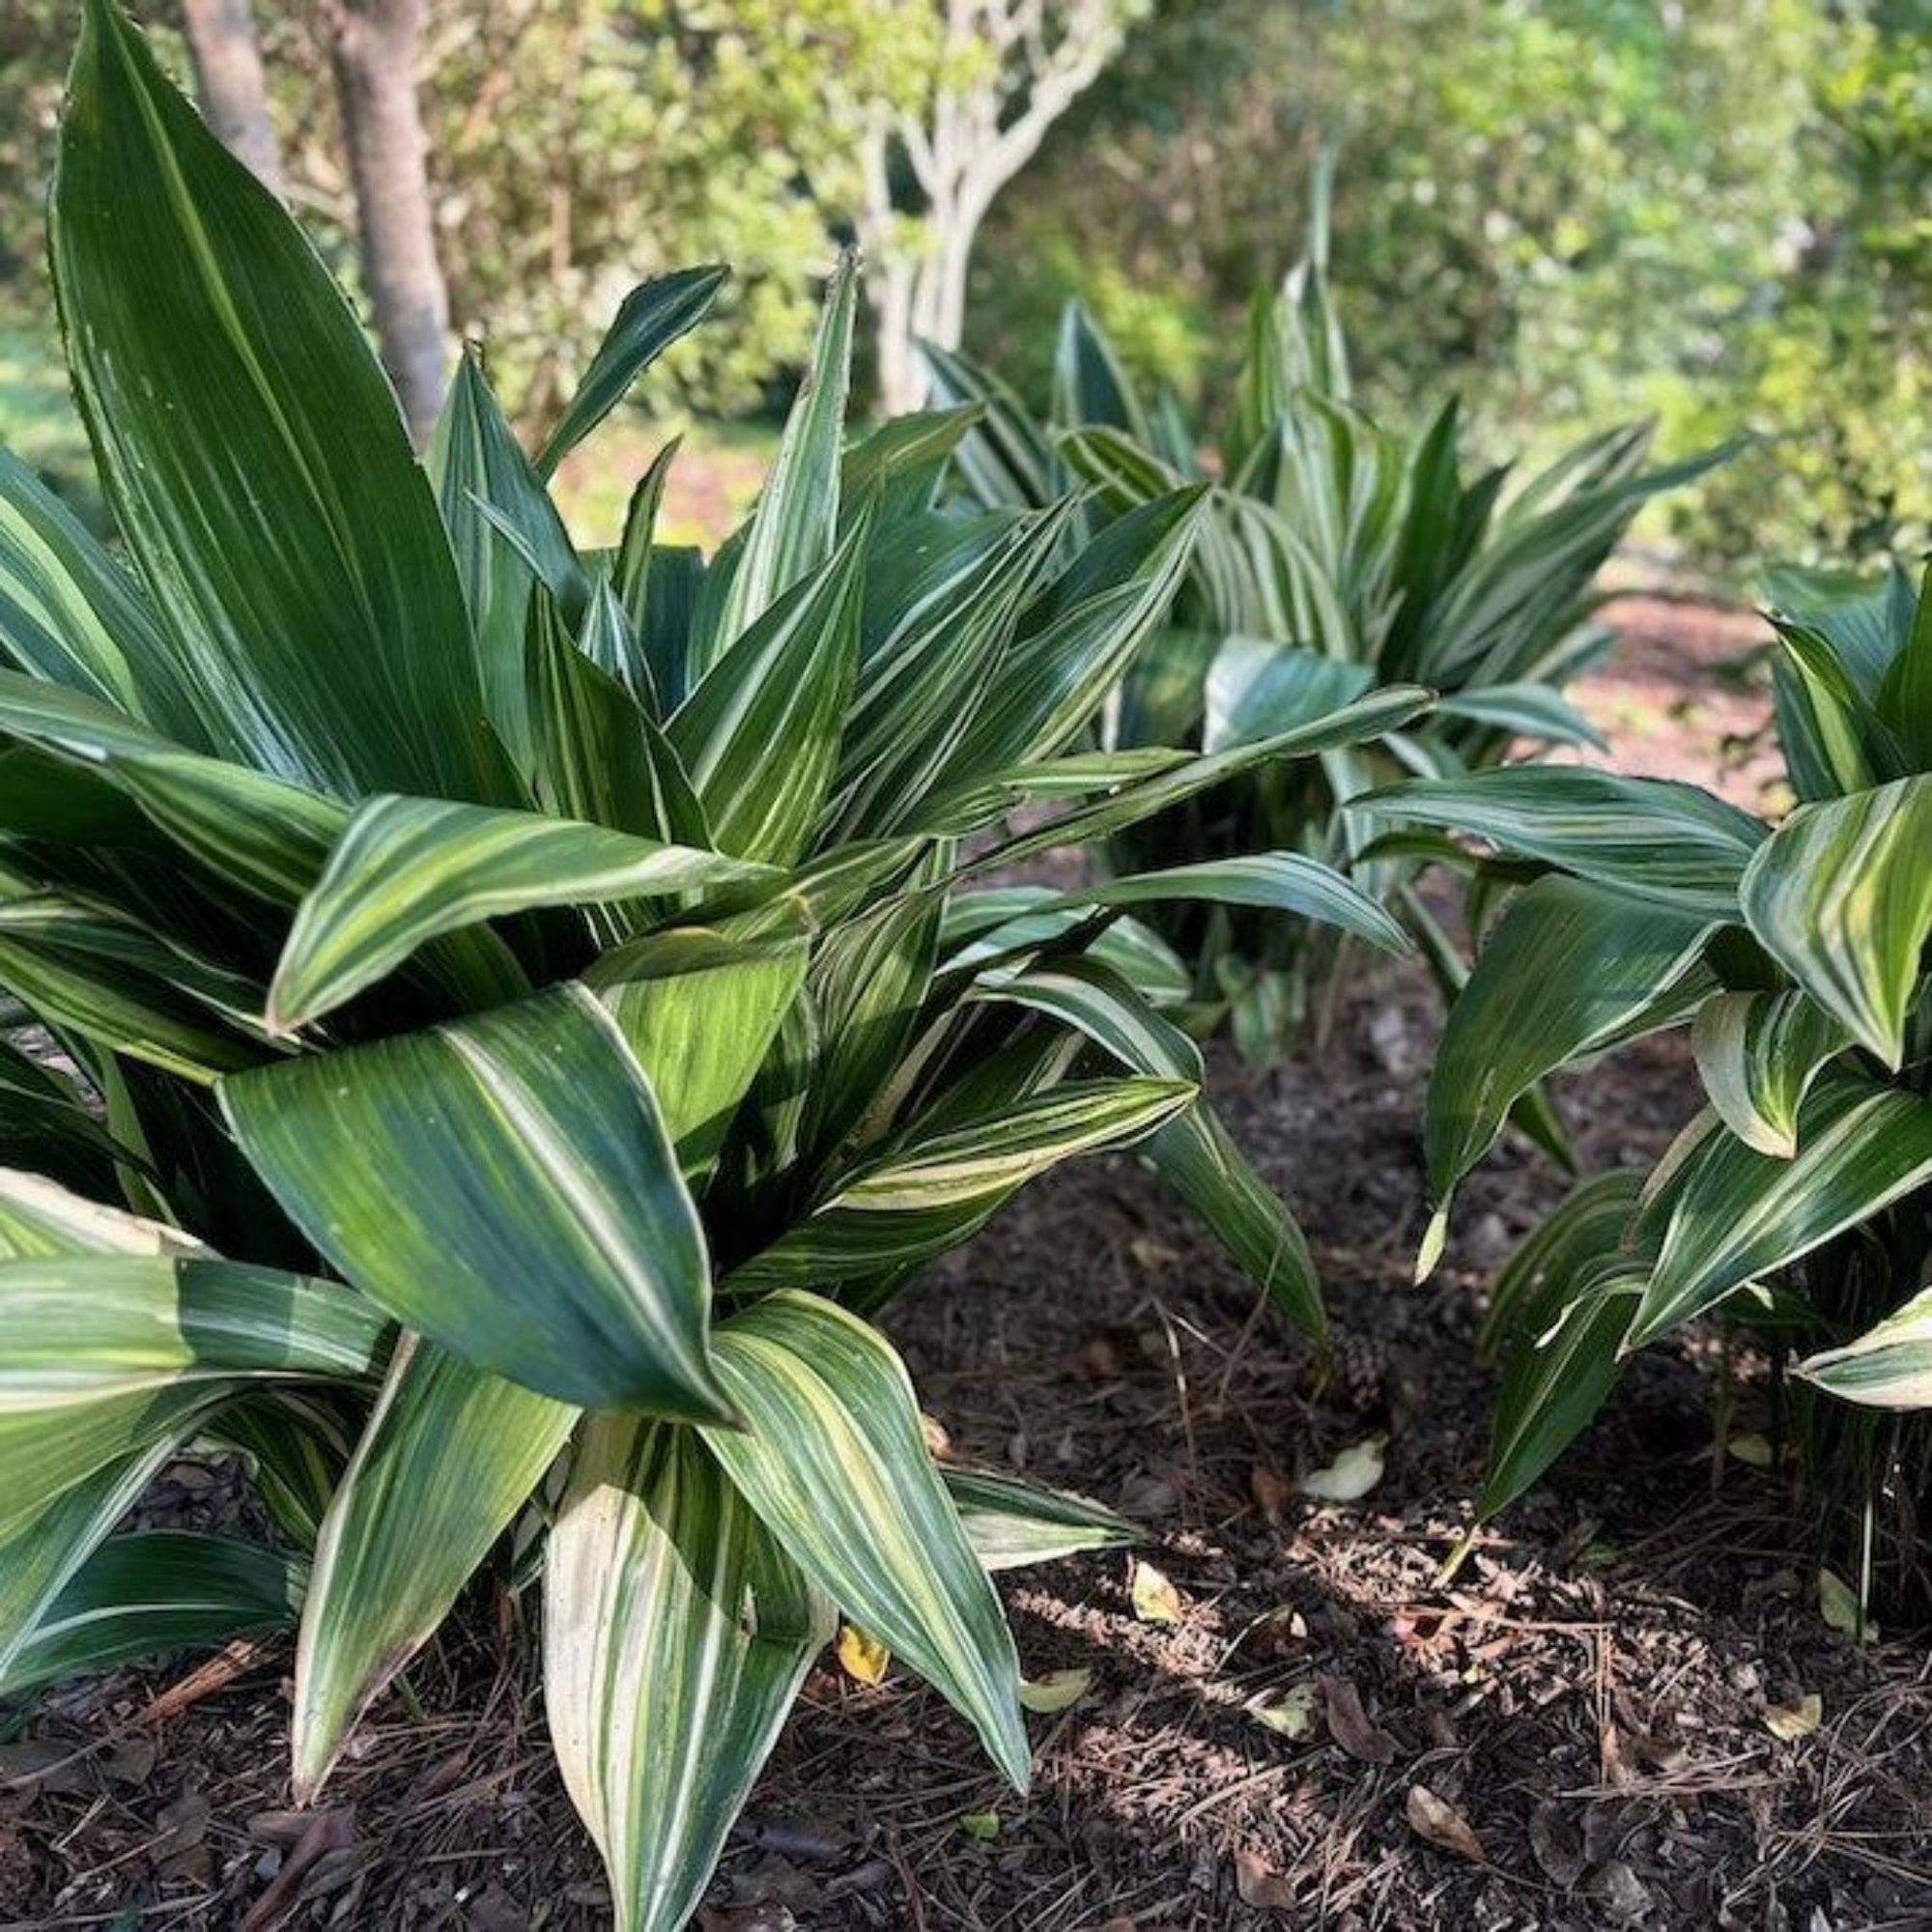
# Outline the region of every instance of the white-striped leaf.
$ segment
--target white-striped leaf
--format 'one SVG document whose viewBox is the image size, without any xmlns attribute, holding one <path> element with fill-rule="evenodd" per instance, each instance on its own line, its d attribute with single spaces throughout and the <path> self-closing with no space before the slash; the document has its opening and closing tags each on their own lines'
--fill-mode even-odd
<svg viewBox="0 0 1932 1932">
<path fill-rule="evenodd" d="M 540 1481 L 576 1423 L 577 1410 L 472 1367 L 430 1342 L 412 1337 L 399 1348 L 383 1391 L 321 1527 L 298 1649 L 292 1740 L 296 1802 L 308 1804 L 327 1776 L 357 1717 L 439 1626 L 470 1575 Z"/>
<path fill-rule="evenodd" d="M 101 701 L 191 747 L 206 744 L 201 724 L 169 646 L 135 582 L 67 505 L 19 458 L 0 450 L 0 652 L 39 680 Z"/>
<path fill-rule="evenodd" d="M 1816 1353 L 1798 1364 L 1798 1375 L 1843 1400 L 1870 1406 L 1903 1409 L 1932 1408 L 1932 1288 L 1928 1288 L 1849 1345 Z"/>
<path fill-rule="evenodd" d="M 1627 1341 L 1632 1350 L 1715 1306 L 1745 1284 L 1788 1264 L 1932 1179 L 1932 1102 L 1918 1094 L 1847 1077 L 1818 1084 L 1800 1111 L 1797 1152 L 1787 1160 L 1762 1154 L 1726 1133 L 1708 1135 L 1691 1151 L 1670 1188 L 1652 1204 L 1652 1218 L 1664 1219 L 1661 1252 Z"/>
<path fill-rule="evenodd" d="M 666 845 L 584 822 L 420 799 L 377 797 L 359 806 L 339 838 L 324 873 L 298 911 L 270 990 L 270 1025 L 285 1032 L 311 1022 L 392 971 L 427 941 L 492 918 L 543 906 L 622 900 L 707 888 L 779 883 L 771 869 L 679 845 Z M 524 988 L 513 980 L 496 993 L 498 999 L 515 998 Z"/>
<path fill-rule="evenodd" d="M 46 1684 L 172 1651 L 213 1647 L 240 1635 L 285 1628 L 293 1623 L 301 1599 L 306 1568 L 295 1558 L 239 1539 L 184 1530 L 150 1530 L 109 1538 L 98 1546 L 55 1597 L 26 1640 L 0 1670 L 0 1695 L 14 1694 Z"/>
<path fill-rule="evenodd" d="M 608 1866 L 619 1932 L 681 1932 L 696 1910 L 724 1844 L 815 1655 L 832 1636 L 835 1615 L 690 1429 L 609 1414 L 589 1419 L 582 1432 L 569 1487 L 547 1542 L 544 1619 L 545 1712 L 564 1780 Z"/>
<path fill-rule="evenodd" d="M 720 1328 L 716 1340 L 720 1375 L 746 1422 L 744 1431 L 706 1430 L 705 1439 L 731 1480 L 795 1562 L 843 1612 L 931 1683 L 970 1720 L 998 1768 L 1021 1790 L 1028 1783 L 1029 1752 L 1018 1698 L 1018 1662 L 1002 1608 L 927 1452 L 909 1378 L 885 1337 L 858 1318 L 816 1296 L 786 1291 L 768 1297 Z"/>
<path fill-rule="evenodd" d="M 650 1086 L 613 1021 L 586 989 L 570 983 L 529 1000 L 433 1029 L 266 1068 L 223 1083 L 219 1097 L 246 1157 L 297 1224 L 342 1273 L 406 1323 L 480 1367 L 582 1407 L 629 1407 L 694 1418 L 728 1413 L 705 1355 L 711 1283 L 704 1237 Z"/>
<path fill-rule="evenodd" d="M 1146 1145 L 1146 1153 L 1165 1180 L 1191 1206 L 1244 1271 L 1304 1332 L 1320 1337 L 1327 1320 L 1313 1258 L 1294 1217 L 1260 1176 L 1202 1098 L 1162 1126 Z M 1199 1050 L 1179 1028 L 1153 1009 L 1132 986 L 1098 959 L 1078 957 L 1033 964 L 1021 973 L 990 975 L 980 996 L 1025 1005 L 1063 1021 L 1140 1074 L 1198 1081 L 1204 1076 Z"/>
<path fill-rule="evenodd" d="M 724 1144 L 732 1117 L 804 982 L 810 950 L 803 941 L 732 942 L 695 927 L 652 934 L 602 955 L 586 976 L 652 1084 L 688 1183 L 696 1186 L 707 1177 Z"/>
<path fill-rule="evenodd" d="M 1474 687 L 1443 695 L 1437 701 L 1436 715 L 1479 724 L 1522 739 L 1608 750 L 1606 742 L 1588 719 L 1551 685 L 1533 682 L 1511 682 Z"/>
<path fill-rule="evenodd" d="M 616 407 L 632 384 L 668 347 L 698 324 L 713 304 L 730 270 L 713 265 L 676 270 L 646 280 L 626 297 L 563 413 L 545 441 L 534 467 L 543 478 Z"/>
<path fill-rule="evenodd" d="M 68 1253 L 14 1260 L 0 1267 L 0 1330 L 8 1339 L 0 1366 L 0 1463 L 8 1476 L 0 1497 L 0 1533 L 9 1533 L 74 1484 L 185 1427 L 225 1397 L 259 1380 L 284 1378 L 356 1379 L 370 1375 L 387 1346 L 392 1329 L 382 1313 L 350 1289 L 275 1270 L 208 1259 L 137 1252 Z"/>
<path fill-rule="evenodd" d="M 1384 908 L 1332 867 L 1303 854 L 1282 851 L 1190 864 L 1109 880 L 1064 895 L 1058 904 L 1127 905 L 1193 900 L 1279 911 L 1334 924 L 1385 950 L 1400 953 L 1413 950 L 1409 937 Z"/>
<path fill-rule="evenodd" d="M 183 1231 L 80 1196 L 39 1174 L 0 1168 L 0 1262 L 87 1254 L 166 1256 L 207 1255 L 205 1245 Z"/>
<path fill-rule="evenodd" d="M 95 1549 L 144 1492 L 161 1466 L 174 1457 L 205 1409 L 198 1404 L 171 1413 L 163 1427 L 138 1450 L 107 1462 L 31 1508 L 0 1511 L 0 1680 L 8 1676 L 51 1605 Z"/>
<path fill-rule="evenodd" d="M 828 562 L 838 525 L 840 459 L 857 294 L 856 258 L 842 257 L 831 279 L 813 351 L 753 515 L 733 555 L 725 597 L 707 635 L 694 640 L 700 653 L 690 668 L 690 682 L 696 687 L 781 597 Z"/>
<path fill-rule="evenodd" d="M 792 865 L 805 855 L 832 781 L 857 666 L 862 571 L 868 526 L 862 520 L 828 562 L 774 600 L 711 668 L 667 724 L 667 737 L 684 763 L 720 848 L 745 859 Z"/>
<path fill-rule="evenodd" d="M 1756 1151 L 1787 1159 L 1796 1152 L 1798 1113 L 1815 1076 L 1851 1042 L 1848 1029 L 1801 990 L 1781 992 L 1727 992 L 1711 995 L 1698 1009 L 1690 1035 L 1698 1070 L 1711 1102 L 1731 1131 Z"/>
<path fill-rule="evenodd" d="M 1198 758 L 1160 753 L 1131 754 L 1146 761 L 1145 772 L 1116 782 L 1109 795 L 1075 808 L 1038 829 L 1021 833 L 968 862 L 960 870 L 967 876 L 1007 867 L 1048 850 L 1108 838 L 1214 786 L 1281 760 L 1310 755 L 1378 738 L 1427 710 L 1432 695 L 1416 687 L 1393 686 L 1378 689 L 1356 700 L 1281 733 L 1246 742 Z"/>
<path fill-rule="evenodd" d="M 1698 963 L 1708 925 L 1667 905 L 1660 908 L 1572 879 L 1541 879 L 1523 893 L 1491 935 L 1472 973 L 1451 1007 L 1428 1090 L 1425 1154 L 1439 1225 L 1458 1186 L 1493 1145 L 1519 1100 L 1548 1074 L 1640 1030 L 1688 1013 L 1710 981 Z"/>
<path fill-rule="evenodd" d="M 1137 1526 L 1102 1506 L 1076 1495 L 1039 1486 L 1002 1472 L 942 1463 L 939 1473 L 955 1507 L 968 1541 L 989 1575 L 1089 1551 L 1124 1547 L 1144 1539 Z"/>
<path fill-rule="evenodd" d="M 1206 712 L 1201 748 L 1209 754 L 1294 730 L 1363 697 L 1375 681 L 1373 670 L 1365 665 L 1264 639 L 1234 635 L 1214 646 L 1204 689 Z"/>
<path fill-rule="evenodd" d="M 1906 1023 L 1919 976 L 1921 954 L 1932 932 L 1932 775 L 1910 777 L 1845 798 L 1801 807 L 1754 856 L 1741 891 L 1745 915 L 1755 936 L 1820 1006 L 1843 1022 L 1857 1039 L 1894 1071 L 1902 1065 Z"/>
<path fill-rule="evenodd" d="M 1691 785 L 1554 765 L 1502 767 L 1457 780 L 1414 781 L 1350 801 L 1350 809 L 1390 820 L 1445 827 L 1491 840 L 1502 848 L 1696 917 L 1736 921 L 1739 888 L 1751 856 L 1764 839 L 1764 827 L 1747 814 Z"/>
<path fill-rule="evenodd" d="M 63 123 L 47 241 L 73 383 L 118 526 L 151 589 L 159 621 L 214 750 L 344 799 L 381 786 L 502 804 L 514 794 L 513 774 L 486 732 L 469 617 L 429 485 L 412 457 L 392 393 L 355 315 L 286 209 L 226 149 L 163 75 L 141 36 L 107 0 L 89 0 Z"/>
<path fill-rule="evenodd" d="M 1021 1186 L 1065 1160 L 1148 1135 L 1192 1102 L 1200 1091 L 1191 1081 L 1120 1079 L 1066 1084 L 933 1132 L 914 1124 L 888 1149 L 843 1179 L 831 1199 L 731 1275 L 730 1289 L 833 1283 L 915 1267 L 957 1245 L 986 1224 Z"/>
</svg>

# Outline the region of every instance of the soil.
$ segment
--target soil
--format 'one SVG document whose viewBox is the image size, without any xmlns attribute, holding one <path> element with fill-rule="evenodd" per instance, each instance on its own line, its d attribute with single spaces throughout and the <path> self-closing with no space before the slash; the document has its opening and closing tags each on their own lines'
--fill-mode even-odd
<svg viewBox="0 0 1932 1932">
<path fill-rule="evenodd" d="M 1267 1076 L 1212 1054 L 1212 1088 L 1231 1128 L 1305 1221 L 1346 1347 L 1332 1385 L 1130 1157 L 1091 1162 L 1044 1183 L 906 1298 L 895 1326 L 925 1403 L 958 1454 L 1087 1492 L 1146 1525 L 1142 1549 L 1065 1561 L 1003 1578 L 1026 1672 L 1092 1671 L 1078 1702 L 1037 1718 L 1032 1796 L 1003 1790 L 943 1703 L 896 1667 L 873 1689 L 819 1669 L 753 1800 L 700 1921 L 706 1932 L 1259 1932 L 1259 1928 L 1708 1928 L 1845 1932 L 1932 1926 L 1932 1669 L 1924 1632 L 1856 1644 L 1820 1616 L 1814 1558 L 1773 1476 L 1712 1450 L 1708 1365 L 1697 1343 L 1644 1355 L 1606 1412 L 1548 1480 L 1486 1531 L 1453 1578 L 1441 1564 L 1469 1524 L 1494 1385 L 1472 1362 L 1471 1336 L 1497 1263 L 1568 1183 L 1526 1146 L 1504 1146 L 1468 1186 L 1446 1263 L 1425 1289 L 1408 1281 L 1423 1216 L 1417 1122 L 1438 1010 L 1420 972 L 1396 965 L 1358 979 L 1321 1053 Z M 239 1651 L 209 1674 L 122 1673 L 45 1699 L 0 1762 L 0 1927 L 593 1927 L 611 1922 L 600 1868 L 549 1766 L 526 1622 L 500 1589 L 483 1586 L 467 1613 L 359 1733 L 319 1813 L 286 1809 L 287 1643 Z M 1755 635 L 1728 617 L 1698 629 L 1657 606 L 1584 697 L 1623 768 L 1694 777 L 1718 707 L 1764 702 L 1728 666 Z M 1693 1077 L 1676 1041 L 1651 1041 L 1558 1094 L 1586 1169 L 1653 1158 L 1693 1106 Z M 1313 1502 L 1298 1484 L 1372 1437 L 1386 1438 L 1383 1475 L 1356 1503 Z"/>
</svg>

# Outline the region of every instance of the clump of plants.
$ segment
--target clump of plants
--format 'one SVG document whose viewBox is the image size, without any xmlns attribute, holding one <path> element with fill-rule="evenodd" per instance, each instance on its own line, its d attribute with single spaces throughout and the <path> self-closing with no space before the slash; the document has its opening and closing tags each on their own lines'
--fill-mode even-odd
<svg viewBox="0 0 1932 1932">
<path fill-rule="evenodd" d="M 1589 1179 L 1527 1241 L 1499 1278 L 1482 1345 L 1505 1364 L 1483 1516 L 1521 1495 L 1598 1411 L 1634 1352 L 1702 1321 L 1721 1325 L 1727 1368 L 1737 1337 L 1755 1337 L 1772 1359 L 1775 1451 L 1833 1557 L 1859 1577 L 1860 1598 L 1932 1603 L 1920 1528 L 1931 1502 L 1932 1292 L 1932 593 L 1897 573 L 1877 586 L 1794 573 L 1777 582 L 1776 719 L 1796 809 L 1773 825 L 1686 784 L 1528 766 L 1401 786 L 1366 802 L 1375 816 L 1481 839 L 1486 928 L 1474 974 L 1451 1011 L 1427 1098 L 1427 1164 L 1436 1208 L 1422 1260 L 1425 1272 L 1439 1254 L 1456 1187 L 1496 1141 L 1510 1108 L 1536 1082 L 1662 1028 L 1688 1027 L 1705 1104 L 1655 1170 Z"/>
<path fill-rule="evenodd" d="M 1029 1767 L 1015 1650 L 988 1569 L 1121 1539 L 1116 1518 L 1012 1479 L 934 1463 L 905 1370 L 873 1318 L 909 1279 L 1062 1160 L 1131 1145 L 1192 1204 L 1288 1319 L 1319 1332 L 1322 1311 L 1305 1242 L 1206 1106 L 1198 1053 L 1169 1014 L 1187 993 L 1129 911 L 1176 897 L 1376 913 L 1357 891 L 1298 854 L 1251 854 L 1065 891 L 993 882 L 1040 852 L 1103 838 L 1250 771 L 1355 747 L 1416 717 L 1422 691 L 1327 694 L 1269 733 L 1213 753 L 1087 747 L 1087 722 L 1160 625 L 1207 516 L 1198 487 L 1157 494 L 1076 549 L 1077 500 L 960 517 L 933 507 L 974 410 L 907 418 L 844 446 L 853 275 L 836 275 L 810 372 L 755 512 L 712 558 L 653 540 L 668 451 L 639 483 L 615 549 L 581 550 L 552 507 L 545 477 L 712 299 L 720 270 L 666 276 L 628 299 L 545 447 L 526 457 L 470 360 L 423 466 L 350 309 L 284 211 L 206 130 L 108 0 L 90 0 L 63 127 L 49 246 L 72 377 L 129 569 L 10 459 L 0 483 L 0 982 L 18 1004 L 0 1110 L 0 1690 L 296 1620 L 293 1761 L 299 1802 L 322 1786 L 358 1718 L 486 1570 L 540 1606 L 546 1707 L 565 1781 L 609 1864 L 619 1924 L 682 1926 L 815 1654 L 844 1616 L 939 1689 L 1017 1785 Z M 160 1468 L 209 1445 L 246 1463 L 274 1535 L 262 1541 L 119 1525 Z"/>
<path fill-rule="evenodd" d="M 1455 397 L 1413 435 L 1380 422 L 1357 399 L 1326 269 L 1326 188 L 1318 179 L 1310 250 L 1282 286 L 1256 297 L 1242 375 L 1214 433 L 1187 415 L 1170 391 L 1144 396 L 1104 334 L 1076 303 L 1063 316 L 1050 420 L 1037 423 L 999 377 L 956 354 L 928 350 L 938 395 L 986 412 L 962 446 L 958 472 L 985 506 L 1042 505 L 1076 481 L 1093 490 L 1092 530 L 1182 487 L 1208 488 L 1209 512 L 1170 620 L 1135 662 L 1102 723 L 1109 748 L 1177 747 L 1211 753 L 1275 728 L 1312 702 L 1345 703 L 1383 684 L 1414 681 L 1440 695 L 1415 727 L 1292 767 L 1255 771 L 1116 835 L 1113 858 L 1125 870 L 1265 847 L 1299 850 L 1338 866 L 1357 858 L 1364 834 L 1344 809 L 1356 796 L 1406 773 L 1447 777 L 1498 764 L 1514 745 L 1598 742 L 1562 689 L 1605 650 L 1611 634 L 1594 619 L 1597 574 L 1649 497 L 1696 475 L 1709 460 L 1647 469 L 1650 426 L 1634 424 L 1590 439 L 1529 478 L 1470 464 Z M 1187 958 L 1197 999 L 1227 1014 L 1244 1054 L 1262 1061 L 1282 1052 L 1335 964 L 1336 935 L 1250 908 L 1175 904 L 1151 920 Z M 1463 964 L 1413 892 L 1414 865 L 1391 858 L 1355 871 L 1373 895 L 1405 917 L 1453 988 Z"/>
</svg>

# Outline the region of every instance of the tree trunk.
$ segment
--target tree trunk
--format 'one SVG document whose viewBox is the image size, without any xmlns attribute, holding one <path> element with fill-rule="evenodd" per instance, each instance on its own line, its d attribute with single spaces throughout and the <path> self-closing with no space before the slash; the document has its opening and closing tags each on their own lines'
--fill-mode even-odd
<svg viewBox="0 0 1932 1932">
<path fill-rule="evenodd" d="M 203 117 L 215 135 L 279 198 L 285 191 L 279 149 L 269 106 L 265 75 L 248 0 L 182 0 L 183 20 Z"/>
<path fill-rule="evenodd" d="M 448 299 L 437 250 L 424 129 L 415 84 L 424 0 L 366 0 L 358 7 L 340 6 L 334 11 L 332 50 L 358 215 L 363 271 L 383 357 L 416 446 L 426 445 L 441 405 L 447 374 Z"/>
</svg>

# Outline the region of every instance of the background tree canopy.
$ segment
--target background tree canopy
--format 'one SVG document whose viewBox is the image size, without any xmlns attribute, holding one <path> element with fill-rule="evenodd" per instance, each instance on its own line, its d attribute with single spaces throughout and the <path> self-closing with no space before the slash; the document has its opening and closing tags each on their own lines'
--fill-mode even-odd
<svg viewBox="0 0 1932 1932">
<path fill-rule="evenodd" d="M 1164 0 L 1117 12 L 1125 42 L 988 215 L 967 308 L 966 344 L 1041 393 L 1060 302 L 1080 295 L 1148 375 L 1210 398 L 1232 358 L 1248 296 L 1288 265 L 1299 239 L 1310 158 L 1324 142 L 1341 151 L 1333 270 L 1371 401 L 1401 412 L 1457 385 L 1495 447 L 1548 448 L 1587 426 L 1655 411 L 1668 451 L 1752 433 L 1759 438 L 1675 511 L 1674 534 L 1710 558 L 1918 546 L 1932 515 L 1927 321 L 1932 293 L 1932 0 Z M 881 116 L 917 115 L 945 63 L 940 13 L 881 0 L 430 0 L 422 35 L 422 95 L 438 236 L 456 327 L 486 339 L 496 379 L 526 418 L 543 417 L 625 287 L 676 263 L 727 258 L 738 267 L 725 317 L 655 385 L 655 406 L 716 415 L 768 415 L 797 370 L 831 251 L 864 220 L 866 139 Z M 0 26 L 0 416 L 60 474 L 63 431 L 45 427 L 48 309 L 38 259 L 38 210 L 69 22 L 59 0 L 15 0 Z M 354 209 L 322 5 L 258 0 L 256 17 L 291 195 L 339 267 L 354 271 Z M 177 58 L 178 0 L 148 9 Z M 908 169 L 894 192 L 915 221 L 921 193 Z"/>
</svg>

